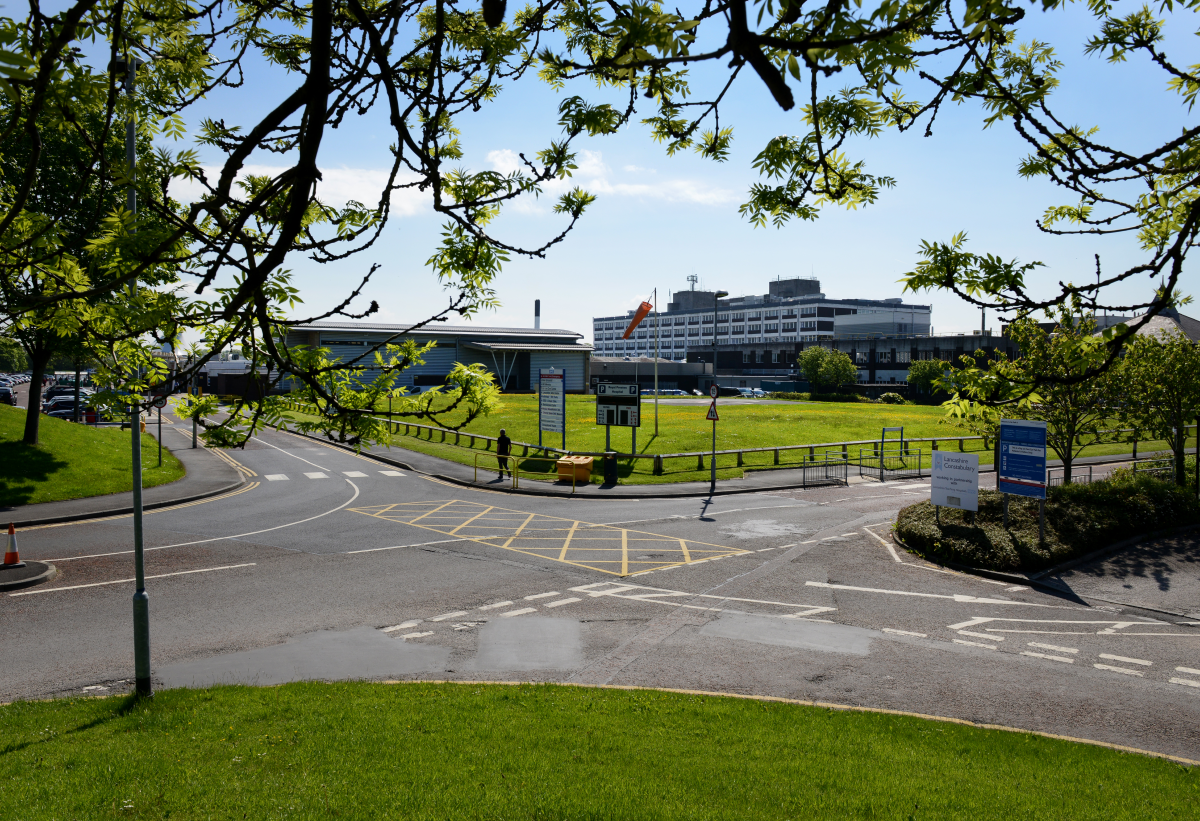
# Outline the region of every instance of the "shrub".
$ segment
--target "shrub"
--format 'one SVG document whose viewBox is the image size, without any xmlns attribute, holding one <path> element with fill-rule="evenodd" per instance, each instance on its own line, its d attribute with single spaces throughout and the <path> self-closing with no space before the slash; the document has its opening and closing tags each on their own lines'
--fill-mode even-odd
<svg viewBox="0 0 1200 821">
<path fill-rule="evenodd" d="M 885 404 L 897 404 L 895 405 L 905 404 L 906 400 L 901 394 L 893 392 L 883 393 L 879 398 L 879 401 Z"/>
<path fill-rule="evenodd" d="M 1045 509 L 1045 542 L 1038 543 L 1038 502 L 1010 496 L 1008 529 L 1003 527 L 1003 494 L 985 489 L 979 493 L 979 510 L 972 524 L 963 512 L 945 507 L 940 512 L 940 528 L 933 505 L 927 501 L 901 509 L 894 531 L 910 550 L 923 557 L 995 570 L 1030 571 L 1045 569 L 1124 539 L 1152 532 L 1166 525 L 1185 525 L 1200 522 L 1200 503 L 1192 494 L 1165 481 L 1145 476 L 1135 478 L 1128 474 L 1089 484 L 1074 484 L 1050 488 Z"/>
</svg>

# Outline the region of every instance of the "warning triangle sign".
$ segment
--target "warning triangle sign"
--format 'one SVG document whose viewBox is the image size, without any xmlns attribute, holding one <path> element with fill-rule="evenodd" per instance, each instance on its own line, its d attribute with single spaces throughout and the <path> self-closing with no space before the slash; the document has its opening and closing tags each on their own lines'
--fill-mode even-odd
<svg viewBox="0 0 1200 821">
<path fill-rule="evenodd" d="M 717 412 L 715 400 L 710 405 L 706 418 L 707 421 L 719 421 L 719 417 Z"/>
</svg>

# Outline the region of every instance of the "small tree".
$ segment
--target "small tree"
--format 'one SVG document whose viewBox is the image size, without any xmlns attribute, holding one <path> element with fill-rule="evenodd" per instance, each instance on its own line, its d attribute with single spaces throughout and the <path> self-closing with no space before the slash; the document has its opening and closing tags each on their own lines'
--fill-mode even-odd
<svg viewBox="0 0 1200 821">
<path fill-rule="evenodd" d="M 844 352 L 814 346 L 805 349 L 797 358 L 799 369 L 814 392 L 833 392 L 843 385 L 856 382 L 858 369 Z"/>
<path fill-rule="evenodd" d="M 915 388 L 918 392 L 932 396 L 934 389 L 934 382 L 945 374 L 951 368 L 950 363 L 939 359 L 913 361 L 909 367 L 907 379 L 908 383 Z"/>
<path fill-rule="evenodd" d="M 1177 485 L 1186 486 L 1185 448 L 1187 424 L 1194 421 L 1200 408 L 1200 348 L 1178 330 L 1147 336 L 1139 336 L 1129 347 L 1123 365 L 1126 396 L 1123 405 L 1123 420 L 1167 442 L 1174 456 L 1175 480 Z"/>
<path fill-rule="evenodd" d="M 23 348 L 16 340 L 6 337 L 0 337 L 0 372 L 17 372 L 26 370 L 28 366 L 28 359 Z"/>
</svg>

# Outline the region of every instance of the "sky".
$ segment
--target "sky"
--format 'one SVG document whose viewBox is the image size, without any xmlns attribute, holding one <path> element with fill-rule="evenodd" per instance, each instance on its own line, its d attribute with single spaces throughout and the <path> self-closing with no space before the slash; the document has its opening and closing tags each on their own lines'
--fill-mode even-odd
<svg viewBox="0 0 1200 821">
<path fill-rule="evenodd" d="M 504 241 L 539 245 L 562 230 L 564 218 L 551 212 L 555 197 L 568 186 L 580 185 L 598 196 L 573 233 L 541 259 L 514 257 L 494 284 L 500 306 L 471 320 L 480 325 L 532 327 L 534 299 L 542 302 L 542 327 L 576 330 L 591 340 L 591 317 L 629 311 L 658 288 L 660 306 L 695 273 L 703 289 L 723 289 L 735 295 L 765 293 L 769 279 L 816 276 L 830 298 L 890 298 L 931 305 L 935 333 L 957 333 L 980 327 L 980 313 L 950 293 L 902 293 L 901 277 L 915 266 L 921 240 L 944 241 L 965 230 L 971 251 L 1045 263 L 1033 290 L 1048 294 L 1058 281 L 1094 280 L 1097 252 L 1107 272 L 1122 270 L 1144 259 L 1134 237 L 1053 237 L 1040 232 L 1034 223 L 1047 206 L 1072 202 L 1047 182 L 1022 180 L 1015 170 L 1029 148 L 1007 124 L 984 130 L 978 106 L 944 107 L 929 138 L 921 128 L 849 144 L 850 155 L 866 160 L 868 172 L 895 176 L 898 185 L 861 210 L 825 209 L 816 222 L 794 222 L 781 229 L 753 227 L 737 211 L 757 177 L 750 163 L 772 135 L 803 133 L 798 112 L 782 112 L 754 75 L 745 73 L 721 116 L 735 131 L 732 155 L 722 164 L 685 152 L 670 158 L 637 122 L 613 136 L 576 142 L 580 167 L 569 181 L 551 184 L 542 198 L 510 205 L 494 227 Z M 1191 122 L 1190 113 L 1166 87 L 1167 76 L 1138 56 L 1116 67 L 1082 50 L 1095 25 L 1081 4 L 1048 13 L 1032 8 L 1018 40 L 1048 40 L 1065 63 L 1054 104 L 1064 122 L 1099 126 L 1102 141 L 1136 151 L 1160 143 Z M 373 263 L 381 266 L 356 308 L 378 300 L 377 322 L 414 322 L 444 307 L 449 297 L 425 263 L 439 243 L 442 222 L 418 193 L 401 195 L 383 237 L 370 249 L 345 261 L 323 266 L 295 255 L 287 259 L 305 303 L 295 316 L 316 314 L 339 302 Z M 521 151 L 530 157 L 560 135 L 556 120 L 560 95 L 532 76 L 502 90 L 497 102 L 460 121 L 466 168 L 512 170 Z M 376 202 L 392 136 L 382 109 L 350 119 L 324 141 L 319 162 L 325 178 L 318 195 L 335 205 L 348 199 Z M 217 93 L 186 117 L 191 128 L 208 115 L 247 127 L 299 82 L 258 64 L 242 89 Z M 1143 279 L 1113 288 L 1112 302 L 1145 300 L 1152 283 Z M 1194 50 L 1194 20 L 1171 20 L 1175 51 Z M 699 90 L 720 76 L 716 65 L 695 71 L 693 82 Z M 596 103 L 607 98 L 592 86 L 566 90 Z M 255 155 L 253 171 L 278 168 L 277 157 Z M 909 95 L 924 101 L 931 91 L 915 83 Z M 220 156 L 200 151 L 205 162 L 219 162 Z M 1190 294 L 1193 278 L 1189 271 L 1183 289 Z"/>
</svg>

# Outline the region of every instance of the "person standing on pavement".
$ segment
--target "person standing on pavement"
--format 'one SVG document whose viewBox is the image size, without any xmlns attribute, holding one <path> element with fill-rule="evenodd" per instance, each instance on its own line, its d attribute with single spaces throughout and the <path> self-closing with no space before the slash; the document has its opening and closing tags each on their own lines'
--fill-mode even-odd
<svg viewBox="0 0 1200 821">
<path fill-rule="evenodd" d="M 497 439 L 497 454 L 499 466 L 498 478 L 503 478 L 507 468 L 510 478 L 512 475 L 512 471 L 508 464 L 511 451 L 511 440 L 507 435 L 505 429 L 501 429 L 499 437 Z"/>
</svg>

